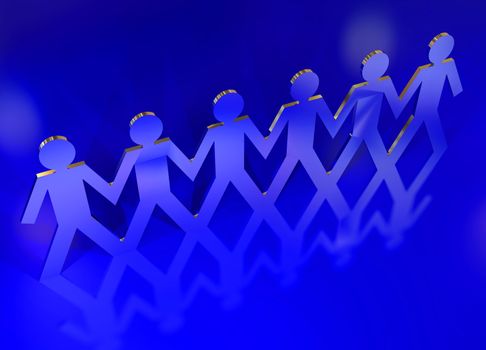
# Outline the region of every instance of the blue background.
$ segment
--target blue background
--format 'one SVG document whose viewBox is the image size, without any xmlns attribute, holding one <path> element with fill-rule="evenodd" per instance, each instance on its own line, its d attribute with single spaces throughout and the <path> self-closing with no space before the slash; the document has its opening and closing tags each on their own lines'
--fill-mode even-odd
<svg viewBox="0 0 486 350">
<path fill-rule="evenodd" d="M 263 272 L 245 292 L 244 304 L 232 311 L 224 311 L 212 297 L 201 294 L 188 311 L 184 327 L 174 334 L 162 335 L 148 320 L 136 319 L 124 338 L 126 348 L 211 348 L 454 349 L 484 349 L 486 345 L 486 192 L 484 166 L 486 122 L 484 116 L 485 10 L 479 1 L 425 2 L 413 0 L 400 2 L 250 1 L 178 2 L 138 1 L 57 1 L 41 2 L 20 0 L 0 3 L 0 131 L 1 183 L 0 340 L 5 348 L 76 349 L 84 347 L 56 329 L 65 318 L 76 315 L 76 309 L 36 281 L 52 233 L 53 219 L 47 207 L 37 225 L 25 228 L 18 223 L 36 173 L 43 170 L 37 159 L 37 146 L 44 138 L 56 134 L 66 135 L 77 146 L 77 160 L 86 160 L 105 177 L 110 177 L 124 148 L 132 145 L 128 133 L 128 120 L 139 111 L 154 110 L 164 121 L 165 131 L 187 155 L 193 154 L 205 131 L 205 126 L 214 122 L 211 113 L 211 99 L 222 90 L 235 87 L 246 99 L 246 111 L 262 131 L 267 128 L 281 104 L 290 101 L 289 78 L 298 70 L 311 67 L 321 78 L 320 91 L 334 111 L 351 85 L 360 81 L 360 63 L 363 56 L 377 47 L 388 53 L 391 61 L 389 72 L 400 90 L 418 66 L 427 63 L 428 40 L 445 30 L 456 39 L 454 54 L 465 91 L 453 100 L 448 93 L 440 110 L 446 124 L 449 148 L 425 188 L 435 199 L 419 222 L 408 232 L 404 243 L 397 250 L 386 250 L 378 236 L 370 237 L 349 266 L 337 267 L 323 254 L 319 254 L 301 269 L 297 283 L 285 289 Z"/>
</svg>

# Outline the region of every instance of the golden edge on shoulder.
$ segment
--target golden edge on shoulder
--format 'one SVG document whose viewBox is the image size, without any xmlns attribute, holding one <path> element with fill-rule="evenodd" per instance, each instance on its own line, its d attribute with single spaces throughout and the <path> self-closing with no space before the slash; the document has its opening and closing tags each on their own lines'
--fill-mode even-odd
<svg viewBox="0 0 486 350">
<path fill-rule="evenodd" d="M 141 145 L 136 145 L 125 149 L 124 152 L 126 153 L 130 152 L 143 148 L 143 146 Z"/>
<path fill-rule="evenodd" d="M 36 178 L 40 178 L 56 173 L 56 170 L 46 170 L 48 171 L 41 172 L 36 174 Z M 81 162 L 74 163 L 67 166 L 67 169 L 72 169 L 86 164 L 85 161 L 79 161 Z"/>
<path fill-rule="evenodd" d="M 57 171 L 53 170 L 46 170 L 48 171 L 41 172 L 36 174 L 36 178 L 39 178 L 47 176 L 55 173 Z"/>
<path fill-rule="evenodd" d="M 224 122 L 218 122 L 220 123 L 215 123 L 208 126 L 207 125 L 207 129 L 211 129 L 221 126 L 225 125 L 224 124 Z"/>
<path fill-rule="evenodd" d="M 164 143 L 170 141 L 170 138 L 168 137 L 164 137 L 166 138 L 162 138 L 155 141 L 154 144 L 159 144 Z"/>
<path fill-rule="evenodd" d="M 244 120 L 249 119 L 249 115 L 243 115 L 245 116 L 241 116 L 234 119 L 234 122 L 238 122 Z"/>
<path fill-rule="evenodd" d="M 312 96 L 309 99 L 308 97 L 308 101 L 312 101 L 320 99 L 321 99 L 324 97 L 320 94 Z"/>
<path fill-rule="evenodd" d="M 86 164 L 85 161 L 81 161 L 76 163 L 71 164 L 66 168 L 70 169 L 75 168 Z"/>
</svg>

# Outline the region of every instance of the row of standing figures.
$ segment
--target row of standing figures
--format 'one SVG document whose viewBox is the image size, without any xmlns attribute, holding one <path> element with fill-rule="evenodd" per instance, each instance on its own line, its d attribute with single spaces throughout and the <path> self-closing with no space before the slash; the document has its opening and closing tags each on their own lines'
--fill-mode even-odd
<svg viewBox="0 0 486 350">
<path fill-rule="evenodd" d="M 294 274 L 301 249 L 303 233 L 323 202 L 327 200 L 341 224 L 336 240 L 326 242 L 328 249 L 336 251 L 359 242 L 363 236 L 359 231 L 361 214 L 382 181 L 386 183 L 394 204 L 389 222 L 376 220 L 375 224 L 391 235 L 401 231 L 426 204 L 426 200 L 415 208 L 413 201 L 419 189 L 447 147 L 438 112 L 440 97 L 447 79 L 455 96 L 462 88 L 454 60 L 449 57 L 454 45 L 453 36 L 442 32 L 429 43 L 429 64 L 419 67 L 402 92 L 398 94 L 391 78 L 385 75 L 389 62 L 388 56 L 380 50 L 373 51 L 362 60 L 362 75 L 365 81 L 352 87 L 337 111 L 333 115 L 321 95 L 316 95 L 320 78 L 308 68 L 292 76 L 290 92 L 294 102 L 283 105 L 269 129 L 269 135 L 264 137 L 248 116 L 240 116 L 244 105 L 243 98 L 234 90 L 225 90 L 213 100 L 213 111 L 218 123 L 210 125 L 194 157 L 190 159 L 168 138 L 160 139 L 163 129 L 162 121 L 152 112 L 140 113 L 130 121 L 130 135 L 136 146 L 126 149 L 113 181 L 108 183 L 83 162 L 74 163 L 75 149 L 65 136 L 52 136 L 41 143 L 39 154 L 40 162 L 49 170 L 38 174 L 21 222 L 34 223 L 47 193 L 50 197 L 58 225 L 47 256 L 41 277 L 44 283 L 60 284 L 59 277 L 76 231 L 80 231 L 113 256 L 125 256 L 124 261 L 150 280 L 166 281 L 178 279 L 189 254 L 196 244 L 200 243 L 222 262 L 231 260 L 231 252 L 207 229 L 210 219 L 230 183 L 234 186 L 252 208 L 253 214 L 244 231 L 254 232 L 264 219 L 278 235 L 282 243 L 281 271 L 288 277 Z M 163 274 L 137 253 L 137 247 L 153 212 L 157 205 L 186 232 L 183 244 L 167 274 Z M 133 169 L 136 174 L 139 202 L 124 238 L 120 239 L 92 217 L 84 185 L 84 181 L 113 203 L 117 202 Z M 191 213 L 170 190 L 168 159 L 174 162 L 191 180 L 195 179 L 208 155 L 214 147 L 215 178 L 198 214 Z M 312 202 L 295 228 L 291 228 L 276 208 L 275 202 L 293 171 L 300 162 L 318 191 Z M 244 169 L 245 138 L 249 139 L 266 159 L 284 130 L 287 134 L 286 155 L 267 191 L 263 193 Z M 364 142 L 378 171 L 355 206 L 350 208 L 337 184 L 352 157 Z M 425 125 L 433 148 L 433 154 L 410 187 L 406 189 L 396 167 L 397 160 L 421 125 Z M 316 118 L 320 118 L 332 138 L 338 133 L 346 119 L 354 113 L 354 123 L 351 136 L 332 169 L 325 169 L 314 149 Z M 397 119 L 414 95 L 418 96 L 414 112 L 388 151 L 378 130 L 378 123 L 384 98 Z M 222 265 L 221 276 L 229 294 L 237 294 L 241 277 L 241 267 L 236 262 Z M 172 292 L 164 291 L 165 297 Z"/>
</svg>

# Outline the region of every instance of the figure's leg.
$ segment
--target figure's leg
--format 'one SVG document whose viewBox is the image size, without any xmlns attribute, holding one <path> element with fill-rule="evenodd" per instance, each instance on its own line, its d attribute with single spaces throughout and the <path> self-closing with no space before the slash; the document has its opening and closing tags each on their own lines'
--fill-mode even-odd
<svg viewBox="0 0 486 350">
<path fill-rule="evenodd" d="M 182 324 L 183 316 L 183 298 L 180 283 L 180 274 L 176 276 L 170 276 L 170 272 L 166 275 L 155 266 L 145 257 L 137 251 L 133 251 L 121 256 L 132 269 L 149 283 L 153 288 L 157 306 L 157 311 L 144 304 L 139 303 L 127 305 L 127 307 L 141 306 L 137 311 L 152 319 L 156 314 L 160 319 L 160 327 L 166 331 L 174 329 Z"/>
<path fill-rule="evenodd" d="M 158 206 L 185 232 L 189 232 L 193 230 L 200 225 L 199 214 L 196 219 L 192 213 L 188 210 L 174 194 L 169 191 L 160 198 L 158 202 Z"/>
<path fill-rule="evenodd" d="M 221 283 L 224 288 L 231 284 L 231 280 L 235 274 L 232 268 L 231 259 L 231 254 L 224 245 L 207 227 L 207 223 L 202 220 L 203 213 L 195 219 L 190 213 L 173 194 L 169 193 L 161 200 L 160 205 L 165 212 L 174 219 L 174 220 L 186 233 L 182 242 L 169 268 L 167 275 L 168 282 L 173 288 L 169 289 L 179 297 L 182 293 L 180 287 L 180 277 L 186 265 L 192 254 L 197 243 L 201 244 L 219 263 L 221 270 Z M 203 205 L 207 203 L 214 203 L 219 204 L 224 192 L 219 189 L 227 189 L 227 184 L 224 186 L 219 182 L 212 192 L 210 202 L 205 202 Z M 208 213 L 215 210 L 206 206 L 204 210 Z"/>
<path fill-rule="evenodd" d="M 212 254 L 216 257 L 224 255 L 228 253 L 227 249 L 222 242 L 217 239 L 214 235 L 207 227 L 207 223 L 203 221 L 201 216 L 195 218 L 177 198 L 172 193 L 168 193 L 161 201 L 160 206 L 174 221 L 177 225 L 183 229 L 186 233 L 182 243 L 175 257 L 170 270 L 174 272 L 174 269 L 178 271 L 181 270 L 192 252 L 194 245 L 198 242 Z M 216 192 L 222 196 L 221 192 L 215 190 L 211 201 L 219 203 L 221 199 L 216 199 Z M 219 189 L 224 186 L 218 186 Z"/>
<path fill-rule="evenodd" d="M 50 289 L 64 298 L 72 304 L 77 306 L 81 311 L 93 305 L 95 298 L 87 292 L 83 290 L 66 278 L 61 275 L 56 275 L 42 280 L 41 279 L 41 283 L 46 286 Z"/>
<path fill-rule="evenodd" d="M 345 146 L 344 149 L 335 163 L 334 167 L 328 171 L 328 175 L 332 178 L 337 182 L 342 175 L 358 150 L 362 142 L 362 138 L 358 137 L 351 137 L 348 142 Z"/>
<path fill-rule="evenodd" d="M 402 128 L 403 134 L 397 135 L 396 141 L 395 139 L 396 144 L 391 153 L 388 153 L 390 160 L 393 164 L 396 164 L 411 142 L 418 131 L 424 120 L 419 115 L 415 115 L 414 119 L 410 123 L 404 131 Z"/>
<path fill-rule="evenodd" d="M 237 177 L 231 180 L 231 182 L 250 206 L 255 212 L 261 212 L 265 210 L 270 202 L 269 201 L 267 196 L 264 196 L 257 186 L 245 170 L 240 171 Z"/>
<path fill-rule="evenodd" d="M 368 133 L 364 141 L 372 159 L 378 171 L 382 171 L 387 167 L 389 162 L 389 158 L 387 155 L 387 151 L 384 144 L 380 134 L 377 129 L 374 133 Z"/>
<path fill-rule="evenodd" d="M 222 242 L 217 239 L 214 235 L 207 227 L 207 223 L 201 219 L 201 216 L 194 218 L 173 194 L 168 194 L 160 205 L 167 214 L 173 218 L 176 223 L 186 232 L 184 239 L 177 253 L 169 270 L 169 274 L 175 274 L 180 273 L 188 260 L 196 243 L 199 243 L 215 257 L 226 256 L 228 251 Z M 223 195 L 219 189 L 228 186 L 222 186 L 218 183 L 218 188 L 212 193 L 211 203 L 215 202 L 219 203 L 220 199 L 216 199 L 216 194 Z"/>
<path fill-rule="evenodd" d="M 368 136 L 365 141 L 378 173 L 380 173 L 385 182 L 386 182 L 392 196 L 400 195 L 405 189 L 402 181 L 395 164 L 388 154 L 380 134 L 377 132 Z"/>
<path fill-rule="evenodd" d="M 209 222 L 216 209 L 222 198 L 228 186 L 229 180 L 218 180 L 217 176 L 202 204 L 200 211 L 197 216 L 200 221 L 204 222 L 205 226 Z"/>
<path fill-rule="evenodd" d="M 330 177 L 325 173 L 324 168 L 321 163 L 315 152 L 310 152 L 305 158 L 301 159 L 302 164 L 316 186 L 318 190 L 325 191 L 327 200 L 338 218 L 341 219 L 345 217 L 349 212 L 349 207 L 343 195 L 337 185 L 334 177 Z"/>
<path fill-rule="evenodd" d="M 323 187 L 328 175 L 321 161 L 317 155 L 313 150 L 309 150 L 305 155 L 300 158 L 300 162 L 301 162 L 305 170 L 311 179 L 317 189 L 323 188 Z"/>
<path fill-rule="evenodd" d="M 305 165 L 306 169 L 313 178 L 314 183 L 319 183 L 318 191 L 307 208 L 296 228 L 296 235 L 303 236 L 306 230 L 323 204 L 326 199 L 337 217 L 339 222 L 339 228 L 335 241 L 331 242 L 327 235 L 322 235 L 316 239 L 320 241 L 324 240 L 323 245 L 330 248 L 329 251 L 335 251 L 334 246 L 342 234 L 344 221 L 348 218 L 350 209 L 344 197 L 338 187 L 337 183 L 346 169 L 362 142 L 362 138 L 355 137 L 351 137 L 336 161 L 332 169 L 322 175 L 323 170 L 318 164 L 322 164 L 315 154 L 307 158 Z"/>
<path fill-rule="evenodd" d="M 98 298 L 107 302 L 112 302 L 121 280 L 126 269 L 127 263 L 124 255 L 113 257 L 107 271 L 106 272 L 98 293 Z"/>
<path fill-rule="evenodd" d="M 113 256 L 118 254 L 124 250 L 123 243 L 109 230 L 103 225 L 94 218 L 90 216 L 81 223 L 79 228 L 83 233 L 100 247 Z"/>
<path fill-rule="evenodd" d="M 48 253 L 40 279 L 43 280 L 50 278 L 55 277 L 61 274 L 64 264 L 72 243 L 76 230 L 75 228 L 63 226 L 58 226 L 50 246 Z"/>
<path fill-rule="evenodd" d="M 255 201 L 254 206 L 256 209 L 244 230 L 242 238 L 242 244 L 248 244 L 256 232 L 260 225 L 264 220 L 280 239 L 282 252 L 281 261 L 284 283 L 290 282 L 294 280 L 296 276 L 296 271 L 299 261 L 299 239 L 291 229 L 289 225 L 280 212 L 276 208 L 274 203 L 277 196 L 273 200 L 269 198 L 271 191 L 276 191 L 280 192 L 297 164 L 297 160 L 291 159 L 279 169 L 279 172 L 276 177 L 277 181 L 273 182 L 267 196 L 263 196 L 260 192 L 258 188 L 247 173 L 243 173 L 238 179 L 238 183 L 234 182 L 237 188 L 248 201 L 252 200 Z M 241 273 L 243 276 L 243 253 L 240 262 Z"/>
<path fill-rule="evenodd" d="M 277 199 L 283 189 L 296 166 L 298 162 L 297 158 L 293 156 L 287 156 L 278 170 L 266 194 L 267 197 L 270 202 L 274 203 Z"/>
<path fill-rule="evenodd" d="M 245 283 L 244 268 L 244 253 L 264 220 L 266 221 L 269 226 L 281 239 L 282 245 L 286 246 L 286 242 L 290 236 L 290 229 L 282 216 L 268 197 L 263 195 L 257 186 L 246 171 L 241 171 L 236 178 L 232 179 L 232 182 L 238 191 L 253 209 L 253 213 L 249 220 L 245 225 L 243 231 L 232 255 L 232 273 L 228 270 L 230 276 L 233 280 L 233 292 L 232 300 L 238 300 L 238 296 Z M 284 247 L 282 251 L 286 251 Z M 284 256 L 287 253 L 283 252 Z"/>
<path fill-rule="evenodd" d="M 447 147 L 447 143 L 440 117 L 438 113 L 430 116 L 425 122 L 432 146 L 434 150 L 434 153 L 440 157 L 444 152 Z"/>
<path fill-rule="evenodd" d="M 404 186 L 395 164 L 388 155 L 385 147 L 379 133 L 374 134 L 369 134 L 364 140 L 377 170 L 370 182 L 369 182 L 353 208 L 347 220 L 347 229 L 351 235 L 356 237 L 356 243 L 361 242 L 367 235 L 367 231 L 361 228 L 363 214 L 384 180 L 393 200 L 393 206 L 390 220 L 395 223 L 388 227 L 399 229 L 397 215 L 406 216 L 408 210 L 406 206 L 406 195 Z"/>
<path fill-rule="evenodd" d="M 129 227 L 125 236 L 122 241 L 124 251 L 129 251 L 137 248 L 141 239 L 150 220 L 155 206 L 146 202 L 139 202 L 131 221 Z"/>
<path fill-rule="evenodd" d="M 361 215 L 365 208 L 369 203 L 383 181 L 385 182 L 395 205 L 405 200 L 405 188 L 402 180 L 394 162 L 388 155 L 380 134 L 377 132 L 368 136 L 365 141 L 368 149 L 375 165 L 377 171 L 358 201 L 356 208 L 359 210 Z"/>
<path fill-rule="evenodd" d="M 410 192 L 416 195 L 428 178 L 444 153 L 447 146 L 445 135 L 442 127 L 440 119 L 438 114 L 428 118 L 425 122 L 431 143 L 433 147 L 433 153 L 427 161 L 415 179 L 410 187 L 409 192 Z"/>
<path fill-rule="evenodd" d="M 76 306 L 83 314 L 86 326 L 82 328 L 78 325 L 70 322 L 62 325 L 62 329 L 77 338 L 78 340 L 89 343 L 94 342 L 98 343 L 103 342 L 103 336 L 100 336 L 99 325 L 102 324 L 105 335 L 109 335 L 112 342 L 116 341 L 117 332 L 113 331 L 116 327 L 116 321 L 109 309 L 113 305 L 108 301 L 102 301 L 102 302 L 61 275 L 58 275 L 51 278 L 47 278 L 41 281 L 45 285 L 50 289 L 72 304 Z M 105 308 L 108 307 L 108 312 Z"/>
</svg>

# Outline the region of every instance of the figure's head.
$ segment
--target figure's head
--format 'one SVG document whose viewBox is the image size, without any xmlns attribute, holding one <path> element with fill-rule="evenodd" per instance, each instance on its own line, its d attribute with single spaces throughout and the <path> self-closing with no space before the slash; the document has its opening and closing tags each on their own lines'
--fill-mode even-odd
<svg viewBox="0 0 486 350">
<path fill-rule="evenodd" d="M 454 45 L 454 38 L 447 33 L 444 32 L 439 34 L 432 39 L 429 44 L 430 49 L 429 54 L 429 59 L 431 63 L 436 64 L 440 63 L 444 60 L 448 58 L 453 49 Z"/>
<path fill-rule="evenodd" d="M 238 94 L 236 90 L 230 90 L 225 90 L 220 93 L 214 98 L 213 103 L 213 111 L 215 118 L 221 122 L 229 122 L 240 116 L 244 106 L 244 101 L 241 95 Z"/>
<path fill-rule="evenodd" d="M 161 120 L 152 112 L 142 112 L 133 117 L 130 123 L 130 136 L 134 143 L 141 145 L 149 145 L 154 143 L 161 136 L 163 129 L 163 124 Z"/>
<path fill-rule="evenodd" d="M 318 88 L 319 82 L 319 77 L 311 69 L 305 69 L 298 72 L 292 77 L 291 82 L 291 95 L 295 100 L 299 101 L 303 101 L 315 95 Z"/>
<path fill-rule="evenodd" d="M 365 57 L 362 62 L 362 76 L 365 81 L 369 82 L 377 80 L 383 76 L 387 70 L 389 63 L 389 59 L 387 55 L 380 50 L 374 50 Z"/>
<path fill-rule="evenodd" d="M 60 170 L 65 168 L 72 163 L 75 157 L 75 149 L 73 145 L 68 141 L 66 137 L 62 136 L 53 136 L 46 139 L 40 144 L 39 151 L 39 159 L 42 165 L 51 170 Z"/>
</svg>

